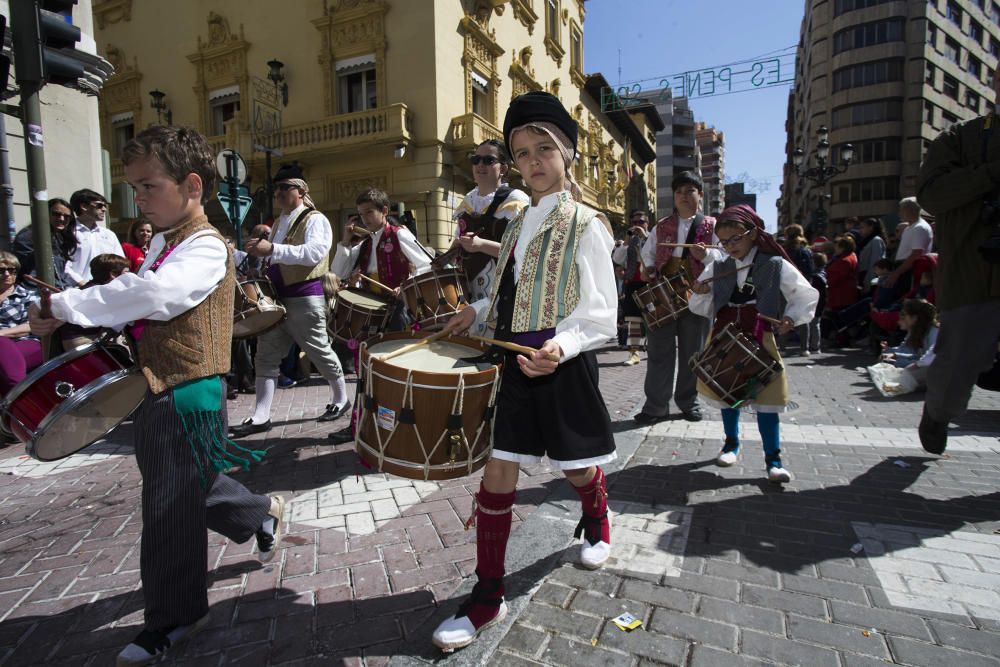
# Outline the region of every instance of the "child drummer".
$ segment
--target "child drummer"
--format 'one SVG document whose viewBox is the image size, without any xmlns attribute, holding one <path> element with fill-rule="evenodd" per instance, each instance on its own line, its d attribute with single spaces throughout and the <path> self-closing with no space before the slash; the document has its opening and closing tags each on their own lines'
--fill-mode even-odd
<svg viewBox="0 0 1000 667">
<path fill-rule="evenodd" d="M 260 456 L 226 441 L 226 414 L 223 376 L 229 371 L 235 285 L 233 260 L 224 240 L 207 220 L 202 206 L 214 193 L 215 169 L 213 155 L 206 139 L 191 128 L 152 126 L 126 144 L 122 155 L 127 180 L 135 189 L 136 203 L 158 232 L 139 271 L 84 290 L 70 290 L 51 296 L 52 318 L 43 317 L 37 304 L 29 312 L 31 327 L 39 335 L 48 335 L 66 321 L 80 326 L 121 328 L 129 323 L 137 345 L 139 366 L 151 386 L 137 412 L 134 425 L 136 459 L 142 478 L 142 524 L 140 569 L 145 609 L 145 628 L 118 656 L 117 665 L 144 665 L 161 659 L 172 647 L 204 627 L 209 622 L 206 567 L 207 527 L 241 544 L 255 536 L 262 562 L 273 558 L 280 538 L 284 499 L 254 494 L 220 471 Z"/>
<path fill-rule="evenodd" d="M 491 299 L 478 301 L 452 318 L 445 329 L 458 333 L 487 318 L 495 321 L 497 338 L 541 349 L 530 355 L 506 353 L 494 424 L 494 447 L 473 507 L 477 541 L 477 583 L 469 599 L 433 633 L 433 642 L 447 652 L 471 644 L 481 629 L 504 618 L 504 562 L 520 465 L 538 463 L 544 455 L 562 471 L 580 496 L 583 514 L 576 533 L 584 535 L 580 557 L 583 567 L 599 568 L 610 556 L 610 529 L 605 478 L 600 466 L 616 457 L 609 416 L 598 386 L 598 370 L 593 350 L 616 334 L 617 293 L 611 255 L 614 241 L 596 212 L 579 203 L 579 189 L 570 171 L 576 154 L 577 125 L 556 97 L 544 92 L 531 92 L 513 99 L 504 122 L 504 139 L 531 193 L 531 204 L 508 225 L 502 240 Z"/>
<path fill-rule="evenodd" d="M 715 233 L 729 257 L 721 258 L 713 251 L 706 251 L 704 247 L 692 248 L 693 254 L 700 260 L 711 261 L 694 284 L 689 308 L 694 313 L 713 320 L 710 340 L 729 323 L 735 323 L 746 336 L 757 339 L 774 358 L 780 360 L 775 341 L 775 332 L 782 334 L 812 320 L 819 294 L 788 259 L 783 249 L 763 228 L 763 222 L 749 205 L 737 205 L 724 210 L 715 223 Z M 786 410 L 789 402 L 786 374 L 781 373 L 741 408 L 753 406 L 763 444 L 768 481 L 778 483 L 791 482 L 792 474 L 783 467 L 780 454 L 779 413 Z M 735 464 L 740 449 L 739 430 L 740 408 L 725 404 L 699 379 L 698 392 L 711 404 L 721 408 L 726 441 L 717 459 L 717 465 L 727 467 Z"/>
</svg>

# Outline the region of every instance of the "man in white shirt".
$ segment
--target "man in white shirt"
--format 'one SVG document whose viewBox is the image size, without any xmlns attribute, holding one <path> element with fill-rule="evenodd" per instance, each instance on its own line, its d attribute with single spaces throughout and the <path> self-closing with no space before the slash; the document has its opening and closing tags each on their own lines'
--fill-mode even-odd
<svg viewBox="0 0 1000 667">
<path fill-rule="evenodd" d="M 282 210 L 269 239 L 253 237 L 247 244 L 246 252 L 253 257 L 268 258 L 270 265 L 266 272 L 286 310 L 286 318 L 281 324 L 259 336 L 255 364 L 256 374 L 255 389 L 256 407 L 253 415 L 229 430 L 233 438 L 268 431 L 271 427 L 270 413 L 281 362 L 294 341 L 331 386 L 332 398 L 318 421 L 333 421 L 348 412 L 350 406 L 341 363 L 332 348 L 327 328 L 326 303 L 322 282 L 327 270 L 333 238 L 332 228 L 327 217 L 315 209 L 300 168 L 296 165 L 283 165 L 275 175 L 275 201 Z"/>
<path fill-rule="evenodd" d="M 913 270 L 914 264 L 922 255 L 931 253 L 933 246 L 933 230 L 928 222 L 921 217 L 921 208 L 915 197 L 908 197 L 901 200 L 899 204 L 899 214 L 901 222 L 907 224 L 901 235 L 895 258 L 898 265 L 896 269 L 885 278 L 886 287 L 893 287 L 900 278 L 907 275 Z"/>
<path fill-rule="evenodd" d="M 76 220 L 74 231 L 78 244 L 76 251 L 66 264 L 65 273 L 67 280 L 81 287 L 91 280 L 90 263 L 93 258 L 101 254 L 113 254 L 124 256 L 120 242 L 113 232 L 102 225 L 105 219 L 107 207 L 107 201 L 101 194 L 89 189 L 82 189 L 73 193 L 70 202 Z"/>
</svg>

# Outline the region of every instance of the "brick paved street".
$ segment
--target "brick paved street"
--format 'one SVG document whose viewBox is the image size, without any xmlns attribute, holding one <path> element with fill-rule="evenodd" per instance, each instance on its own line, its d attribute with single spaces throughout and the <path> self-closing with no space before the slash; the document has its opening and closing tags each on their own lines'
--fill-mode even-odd
<svg viewBox="0 0 1000 667">
<path fill-rule="evenodd" d="M 282 554 L 266 567 L 258 562 L 252 544 L 234 545 L 213 534 L 209 541 L 211 627 L 178 651 L 177 665 L 421 664 L 686 665 L 1000 665 L 1000 464 L 1000 394 L 975 391 L 970 411 L 954 426 L 948 457 L 926 457 L 915 439 L 921 396 L 883 399 L 857 369 L 868 361 L 856 351 L 789 359 L 787 364 L 798 409 L 782 418 L 784 461 L 797 477 L 783 491 L 763 481 L 763 457 L 752 420 L 744 416 L 744 445 L 738 465 L 726 470 L 712 465 L 723 433 L 716 413 L 697 425 L 677 420 L 635 430 L 628 416 L 640 406 L 645 365 L 623 367 L 624 353 L 610 348 L 600 354 L 602 388 L 615 423 L 621 459 L 608 469 L 616 555 L 596 574 L 578 568 L 571 534 L 580 513 L 574 492 L 545 466 L 523 471 L 508 559 L 510 616 L 473 646 L 445 658 L 430 645 L 429 633 L 471 587 L 475 532 L 463 530 L 479 475 L 446 483 L 416 483 L 371 472 L 358 465 L 350 446 L 328 447 L 325 434 L 347 422 L 316 423 L 329 391 L 318 382 L 277 392 L 273 432 L 254 440 L 269 456 L 249 473 L 234 475 L 255 491 L 287 495 L 292 523 Z M 0 665 L 107 665 L 141 627 L 139 576 L 139 481 L 126 424 L 107 441 L 63 461 L 44 465 L 23 456 L 23 447 L 0 448 Z M 609 620 L 626 611 L 644 621 L 641 628 L 625 634 Z M 252 407 L 252 396 L 230 403 L 230 419 L 242 419 Z"/>
</svg>

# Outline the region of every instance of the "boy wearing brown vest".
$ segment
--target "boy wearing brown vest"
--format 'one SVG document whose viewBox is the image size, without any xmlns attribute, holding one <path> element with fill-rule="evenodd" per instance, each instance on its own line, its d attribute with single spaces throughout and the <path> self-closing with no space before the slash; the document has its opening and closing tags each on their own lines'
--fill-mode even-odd
<svg viewBox="0 0 1000 667">
<path fill-rule="evenodd" d="M 139 271 L 86 290 L 70 290 L 52 296 L 52 318 L 43 318 L 36 304 L 29 312 L 31 326 L 38 335 L 47 335 L 66 322 L 86 327 L 122 328 L 127 325 L 137 342 L 138 364 L 151 387 L 135 416 L 135 452 L 142 479 L 141 583 L 145 604 L 145 628 L 118 656 L 117 665 L 143 665 L 160 659 L 172 647 L 204 627 L 209 622 L 206 573 L 207 527 L 239 543 L 256 536 L 261 560 L 271 560 L 279 543 L 284 499 L 255 494 L 220 472 L 239 463 L 245 467 L 261 454 L 240 448 L 225 439 L 226 419 L 223 376 L 229 371 L 234 285 L 234 265 L 225 242 L 204 216 L 203 203 L 214 193 L 215 167 L 206 139 L 191 128 L 152 126 L 132 139 L 123 150 L 126 178 L 136 191 L 136 203 L 158 232 Z"/>
</svg>

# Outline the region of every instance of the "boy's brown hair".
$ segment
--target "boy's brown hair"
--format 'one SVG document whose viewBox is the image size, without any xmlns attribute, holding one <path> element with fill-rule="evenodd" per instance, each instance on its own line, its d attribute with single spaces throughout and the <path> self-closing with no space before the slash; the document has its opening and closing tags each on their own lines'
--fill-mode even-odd
<svg viewBox="0 0 1000 667">
<path fill-rule="evenodd" d="M 94 257 L 90 263 L 90 269 L 93 281 L 97 284 L 106 284 L 129 268 L 130 264 L 129 260 L 124 257 L 114 254 L 101 254 Z"/>
<path fill-rule="evenodd" d="M 376 188 L 369 188 L 357 196 L 356 205 L 359 206 L 364 203 L 370 203 L 381 210 L 388 209 L 391 203 L 388 194 L 381 190 Z"/>
<path fill-rule="evenodd" d="M 154 157 L 169 177 L 179 184 L 192 172 L 201 178 L 203 187 L 201 203 L 204 204 L 215 195 L 214 187 L 216 175 L 213 155 L 205 137 L 191 127 L 153 125 L 137 135 L 126 144 L 122 150 L 122 160 L 125 166 L 136 160 Z"/>
</svg>

